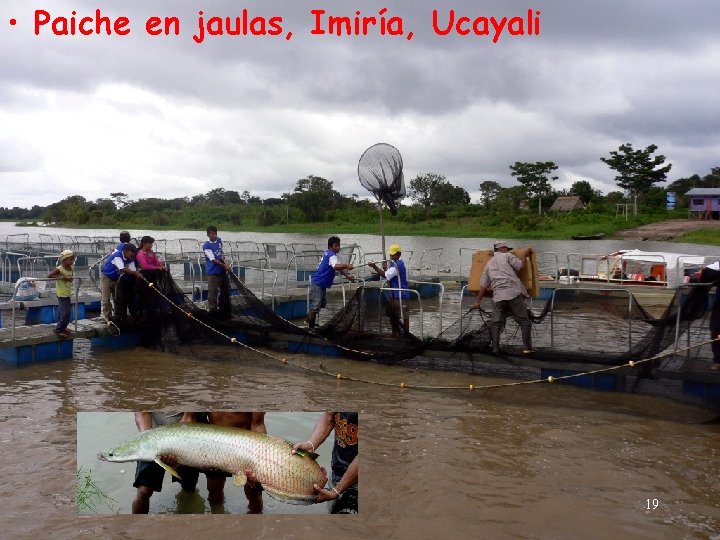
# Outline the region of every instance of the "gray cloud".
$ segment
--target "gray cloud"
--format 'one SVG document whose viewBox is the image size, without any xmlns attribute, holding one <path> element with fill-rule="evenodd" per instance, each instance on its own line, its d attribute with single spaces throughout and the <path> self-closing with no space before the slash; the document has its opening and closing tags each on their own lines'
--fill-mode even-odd
<svg viewBox="0 0 720 540">
<path fill-rule="evenodd" d="M 134 33 L 126 37 L 63 37 L 31 33 L 32 5 L 4 4 L 0 40 L 0 178 L 4 206 L 46 204 L 79 192 L 91 200 L 122 190 L 132 198 L 189 196 L 219 187 L 273 196 L 291 190 L 297 179 L 314 173 L 332 180 L 339 192 L 363 194 L 356 177 L 357 160 L 364 149 L 381 140 L 396 145 L 404 155 L 406 181 L 423 172 L 439 172 L 472 193 L 486 178 L 513 185 L 508 165 L 516 161 L 554 160 L 559 166 L 559 184 L 586 177 L 606 192 L 615 189 L 612 172 L 598 160 L 626 141 L 638 147 L 654 143 L 673 165 L 671 179 L 710 171 L 720 146 L 720 109 L 716 95 L 720 77 L 716 69 L 720 38 L 716 28 L 720 6 L 715 0 L 551 1 L 370 1 L 354 2 L 288 0 L 235 2 L 222 0 L 212 2 L 78 0 L 53 2 L 47 9 L 56 15 L 93 12 L 98 7 L 108 14 L 130 16 Z M 430 25 L 432 9 L 439 9 L 442 19 L 451 7 L 464 16 L 524 16 L 529 8 L 541 10 L 541 36 L 502 36 L 495 45 L 485 36 L 436 36 Z M 405 29 L 414 31 L 414 40 L 377 36 L 311 36 L 309 9 L 319 7 L 335 14 L 375 14 L 382 6 L 403 17 Z M 283 15 L 285 30 L 293 30 L 293 38 L 213 37 L 198 45 L 191 40 L 199 7 L 207 14 L 235 15 L 245 6 L 254 15 Z M 178 15 L 183 22 L 182 35 L 152 38 L 143 33 L 141 22 L 151 15 Z M 28 181 L 45 186 L 40 196 L 24 189 Z M 17 27 L 6 24 L 11 17 L 19 19 Z"/>
</svg>

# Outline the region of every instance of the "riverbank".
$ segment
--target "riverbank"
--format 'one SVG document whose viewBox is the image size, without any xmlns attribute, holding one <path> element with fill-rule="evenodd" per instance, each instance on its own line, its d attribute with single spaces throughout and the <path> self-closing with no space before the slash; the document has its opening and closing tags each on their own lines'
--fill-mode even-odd
<svg viewBox="0 0 720 540">
<path fill-rule="evenodd" d="M 622 239 L 646 241 L 670 241 L 711 245 L 720 245 L 720 221 L 689 219 L 660 219 L 653 215 L 636 216 L 630 221 L 600 214 L 541 217 L 524 215 L 522 220 L 517 219 L 511 224 L 492 219 L 464 218 L 433 219 L 417 222 L 410 222 L 389 217 L 385 219 L 384 228 L 385 236 L 412 236 L 458 238 L 495 238 L 549 240 L 567 240 L 574 236 L 585 236 L 603 233 L 605 239 Z M 381 235 L 379 221 L 349 222 L 339 220 L 326 222 L 278 224 L 272 226 L 216 224 L 222 231 L 233 232 L 321 235 L 336 234 L 344 235 L 353 234 Z M 68 227 L 82 229 L 106 228 L 114 232 L 121 229 L 142 230 L 149 227 L 147 223 L 125 222 L 111 226 L 56 224 L 41 227 L 43 234 L 52 235 L 56 227 Z M 152 230 L 204 230 L 203 227 L 180 227 L 151 225 Z M 17 226 L 28 227 L 28 223 L 16 223 Z"/>
<path fill-rule="evenodd" d="M 720 220 L 676 219 L 671 219 L 643 225 L 629 229 L 617 231 L 615 237 L 619 238 L 649 241 L 677 241 L 715 245 L 720 245 Z"/>
</svg>

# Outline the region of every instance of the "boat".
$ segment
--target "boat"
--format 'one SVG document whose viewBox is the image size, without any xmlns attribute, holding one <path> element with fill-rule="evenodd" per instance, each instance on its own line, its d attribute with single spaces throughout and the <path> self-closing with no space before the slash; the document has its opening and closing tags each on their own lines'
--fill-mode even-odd
<svg viewBox="0 0 720 540">
<path fill-rule="evenodd" d="M 682 284 L 692 282 L 694 276 L 703 266 L 718 258 L 709 256 L 701 256 L 670 252 L 657 252 L 623 249 L 604 255 L 593 255 L 577 254 L 568 257 L 568 268 L 563 267 L 559 268 L 557 274 L 560 282 L 572 282 L 599 283 L 604 285 L 661 287 L 673 289 Z"/>
<path fill-rule="evenodd" d="M 600 234 L 588 235 L 583 235 L 571 236 L 570 239 L 573 240 L 600 240 L 604 238 L 605 234 L 606 233 L 598 233 Z"/>
</svg>

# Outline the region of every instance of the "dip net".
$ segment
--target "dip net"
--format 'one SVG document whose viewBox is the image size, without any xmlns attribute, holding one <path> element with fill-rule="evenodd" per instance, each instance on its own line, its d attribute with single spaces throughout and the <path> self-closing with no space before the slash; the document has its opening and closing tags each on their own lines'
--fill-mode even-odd
<svg viewBox="0 0 720 540">
<path fill-rule="evenodd" d="M 385 143 L 380 143 L 372 146 L 363 153 L 358 164 L 358 175 L 360 183 L 375 196 L 377 200 L 383 202 L 389 209 L 392 215 L 396 215 L 399 202 L 406 196 L 403 169 L 403 162 L 399 151 L 394 147 Z"/>
</svg>

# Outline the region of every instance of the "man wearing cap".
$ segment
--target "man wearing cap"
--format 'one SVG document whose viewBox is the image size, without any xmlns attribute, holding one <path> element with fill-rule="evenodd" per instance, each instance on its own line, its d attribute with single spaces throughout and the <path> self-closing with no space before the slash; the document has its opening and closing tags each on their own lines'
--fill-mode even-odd
<svg viewBox="0 0 720 540">
<path fill-rule="evenodd" d="M 102 268 L 101 274 L 102 316 L 109 320 L 114 317 L 111 302 L 111 297 L 115 299 L 115 320 L 123 322 L 127 315 L 128 302 L 132 299 L 134 292 L 135 278 L 142 279 L 142 275 L 136 268 L 134 260 L 138 248 L 130 242 L 122 245 L 122 249 L 116 249 L 108 258 Z"/>
<path fill-rule="evenodd" d="M 335 272 L 338 271 L 351 281 L 355 280 L 346 272 L 353 269 L 353 265 L 349 263 L 340 263 L 336 255 L 340 250 L 340 238 L 336 236 L 331 236 L 327 241 L 328 248 L 324 253 L 314 273 L 313 273 L 309 287 L 309 304 L 306 322 L 311 329 L 316 326 L 316 318 L 321 308 L 325 307 L 327 302 L 326 295 L 326 290 L 332 286 L 335 276 Z"/>
<path fill-rule="evenodd" d="M 58 300 L 58 321 L 54 331 L 57 336 L 64 339 L 69 336 L 67 328 L 70 320 L 71 308 L 72 282 L 73 278 L 75 255 L 71 250 L 64 250 L 59 257 L 60 264 L 48 274 L 47 278 L 58 278 L 56 285 L 56 292 Z"/>
<path fill-rule="evenodd" d="M 119 235 L 119 239 L 120 241 L 116 246 L 116 250 L 121 250 L 123 249 L 123 245 L 131 242 L 131 236 L 129 232 L 127 231 L 121 231 Z"/>
<path fill-rule="evenodd" d="M 402 333 L 400 327 L 399 320 L 403 319 L 403 328 L 405 334 L 409 333 L 409 313 L 407 300 L 411 296 L 408 290 L 407 275 L 405 264 L 401 259 L 401 247 L 395 243 L 389 247 L 388 253 L 390 257 L 390 261 L 389 268 L 381 269 L 373 262 L 367 263 L 373 270 L 388 281 L 390 288 L 395 289 L 403 289 L 402 291 L 396 290 L 390 292 L 390 298 L 388 304 L 388 315 L 390 318 L 393 337 L 400 337 Z"/>
<path fill-rule="evenodd" d="M 501 353 L 499 344 L 500 334 L 508 315 L 511 315 L 520 327 L 523 344 L 523 354 L 531 356 L 534 352 L 532 347 L 531 324 L 525 299 L 529 296 L 517 273 L 523 268 L 523 261 L 510 252 L 507 242 L 497 241 L 494 245 L 495 251 L 494 255 L 486 265 L 480 280 L 480 287 L 477 293 L 477 299 L 472 308 L 479 309 L 481 300 L 488 289 L 492 289 L 493 299 L 493 309 L 491 319 L 488 325 L 492 342 L 493 351 L 496 355 Z M 532 250 L 528 249 L 527 253 L 531 254 Z"/>
</svg>

